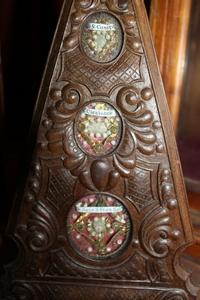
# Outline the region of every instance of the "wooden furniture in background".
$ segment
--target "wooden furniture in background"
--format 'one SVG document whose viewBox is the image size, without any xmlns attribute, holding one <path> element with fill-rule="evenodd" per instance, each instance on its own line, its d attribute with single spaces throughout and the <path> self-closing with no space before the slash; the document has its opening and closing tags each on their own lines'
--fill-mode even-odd
<svg viewBox="0 0 200 300">
<path fill-rule="evenodd" d="M 186 58 L 186 52 L 188 32 L 192 0 L 151 0 L 150 23 L 155 47 L 166 93 L 175 131 L 176 130 L 179 116 L 182 89 Z"/>
<path fill-rule="evenodd" d="M 200 95 L 199 82 L 199 68 L 200 64 L 199 53 L 200 45 L 199 40 L 200 20 L 200 4 L 198 0 L 175 0 L 151 0 L 151 14 L 150 14 L 151 28 L 163 80 L 177 136 L 177 140 L 186 184 L 187 186 L 190 209 L 197 245 L 192 247 L 188 248 L 187 253 L 196 259 L 200 260 L 200 237 L 200 179 L 200 159 L 200 145 L 199 116 L 200 109 L 199 100 Z"/>
<path fill-rule="evenodd" d="M 188 40 L 187 61 L 187 67 L 185 71 L 185 75 L 182 96 L 180 115 L 178 126 L 177 139 L 184 172 L 188 190 L 200 194 L 200 128 L 199 124 L 200 108 L 200 41 L 199 37 L 200 29 L 200 2 L 197 0 L 193 0 L 192 3 L 191 20 Z"/>
</svg>

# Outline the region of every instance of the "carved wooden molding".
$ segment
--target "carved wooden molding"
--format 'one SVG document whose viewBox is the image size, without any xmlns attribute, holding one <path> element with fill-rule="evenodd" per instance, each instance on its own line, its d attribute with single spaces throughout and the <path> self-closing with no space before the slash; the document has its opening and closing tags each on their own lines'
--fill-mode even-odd
<svg viewBox="0 0 200 300">
<path fill-rule="evenodd" d="M 32 134 L 36 141 L 26 185 L 18 195 L 8 232 L 13 233 L 20 250 L 19 259 L 8 268 L 2 291 L 2 299 L 55 299 L 84 300 L 89 298 L 102 299 L 151 299 L 155 300 L 184 299 L 197 299 L 198 290 L 192 283 L 189 275 L 179 265 L 179 254 L 193 239 L 182 176 L 165 97 L 159 72 L 157 67 L 147 19 L 142 1 L 92 0 L 65 2 L 42 84 L 34 117 Z"/>
</svg>

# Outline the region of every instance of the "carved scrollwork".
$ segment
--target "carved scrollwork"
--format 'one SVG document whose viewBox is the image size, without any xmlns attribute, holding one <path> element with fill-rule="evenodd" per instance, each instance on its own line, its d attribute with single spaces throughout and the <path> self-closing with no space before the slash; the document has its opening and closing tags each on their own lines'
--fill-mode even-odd
<svg viewBox="0 0 200 300">
<path fill-rule="evenodd" d="M 63 157 L 63 161 L 64 167 L 70 170 L 71 174 L 78 177 L 84 186 L 92 190 L 100 189 L 98 190 L 104 190 L 107 185 L 112 186 L 117 183 L 118 174 L 113 170 L 108 170 L 109 164 L 106 160 L 102 161 L 92 162 L 90 168 L 86 167 L 88 159 L 87 155 L 83 152 L 80 149 L 77 145 L 74 135 L 74 124 L 75 114 L 83 102 L 80 92 L 76 90 L 70 85 L 63 87 L 61 94 L 61 99 L 56 102 L 55 106 L 51 106 L 48 110 L 48 114 L 49 118 L 52 122 L 52 126 L 49 130 L 46 135 L 48 142 L 48 149 L 53 153 L 58 154 Z M 103 182 L 98 181 L 95 174 L 99 174 L 104 174 L 105 179 L 109 176 L 109 180 Z M 94 170 L 95 168 L 98 168 L 98 173 Z"/>
<path fill-rule="evenodd" d="M 36 252 L 47 251 L 52 245 L 56 239 L 58 230 L 57 218 L 53 212 L 53 210 L 42 202 L 38 202 L 33 209 L 33 211 L 27 226 L 28 232 L 28 244 L 32 251 Z"/>
<path fill-rule="evenodd" d="M 127 12 L 128 10 L 128 0 L 111 0 L 113 1 L 107 0 L 82 0 L 80 1 L 76 1 L 75 4 L 76 9 L 80 9 L 83 11 L 87 11 L 95 8 L 101 4 L 105 4 L 108 8 L 110 10 L 117 13 Z"/>
<path fill-rule="evenodd" d="M 104 1 L 102 0 L 102 2 L 105 2 L 107 7 L 108 7 L 109 11 L 110 9 L 111 11 L 119 14 L 123 13 L 127 13 L 128 11 L 128 0 L 118 1 L 120 0 L 116 0 L 108 1 L 110 0 Z"/>
<path fill-rule="evenodd" d="M 74 133 L 74 121 L 77 113 L 84 101 L 81 92 L 81 88 L 75 88 L 73 85 L 69 84 L 62 88 L 60 95 L 55 103 L 48 108 L 47 114 L 51 124 L 51 128 L 47 130 L 46 137 L 48 141 L 48 150 L 55 155 L 60 155 L 62 158 L 64 167 L 68 169 L 73 176 L 79 177 L 80 182 L 90 190 L 108 190 L 114 187 L 117 183 L 120 176 L 125 177 L 130 176 L 130 170 L 135 167 L 135 157 L 134 153 L 135 149 L 135 142 L 131 136 L 131 132 L 126 128 L 123 140 L 113 156 L 113 163 L 110 155 L 97 161 L 90 160 L 90 164 L 88 164 L 88 157 L 80 148 L 77 144 Z M 104 181 L 97 179 L 99 178 L 98 174 L 101 174 L 105 180 Z"/>
<path fill-rule="evenodd" d="M 152 211 L 149 215 L 145 216 L 145 218 L 141 226 L 140 233 L 140 239 L 142 243 L 142 245 L 147 252 L 149 254 L 153 257 L 158 258 L 162 258 L 166 257 L 169 253 L 171 242 L 171 236 L 172 232 L 171 223 L 170 217 L 167 209 L 159 207 Z"/>
<path fill-rule="evenodd" d="M 69 83 L 61 89 L 60 97 L 53 106 L 49 107 L 47 114 L 52 124 L 46 135 L 48 142 L 48 150 L 56 155 L 62 156 L 64 167 L 68 169 L 73 176 L 79 177 L 80 182 L 86 187 L 91 190 L 98 190 L 102 191 L 111 189 L 116 185 L 119 177 L 128 178 L 131 174 L 131 170 L 135 168 L 136 164 L 136 150 L 140 151 L 142 154 L 149 155 L 155 151 L 156 145 L 156 135 L 152 129 L 153 115 L 147 108 L 143 99 L 148 100 L 152 97 L 151 89 L 142 90 L 141 97 L 137 90 L 132 87 L 121 88 L 117 96 L 116 103 L 123 114 L 125 118 L 125 123 L 124 134 L 121 142 L 117 149 L 112 153 L 94 163 L 92 159 L 88 165 L 88 156 L 78 146 L 74 136 L 74 120 L 79 109 L 84 102 L 81 87 L 75 87 Z M 103 175 L 104 183 L 97 178 L 97 174 Z"/>
<path fill-rule="evenodd" d="M 63 144 L 66 141 L 63 141 L 63 137 L 66 131 L 70 126 L 70 124 L 74 118 L 77 111 L 79 107 L 83 102 L 83 93 L 81 89 L 78 85 L 74 86 L 73 84 L 67 84 L 61 89 L 60 94 L 60 98 L 58 95 L 55 105 L 50 106 L 47 111 L 48 119 L 51 120 L 52 126 L 47 132 L 46 137 L 48 141 L 48 150 L 52 153 L 58 154 L 62 155 L 63 151 Z M 50 95 L 54 95 L 54 93 L 50 93 Z M 69 144 L 72 145 L 72 140 Z M 73 147 L 73 151 L 77 151 L 74 149 Z"/>
<path fill-rule="evenodd" d="M 64 160 L 64 162 L 63 162 L 65 167 L 70 170 L 71 174 L 75 176 L 79 176 L 81 172 L 82 172 L 86 171 L 85 166 L 87 161 L 87 157 L 80 149 L 77 145 L 74 138 L 73 127 L 73 122 L 72 122 L 70 123 L 69 123 L 65 133 L 63 137 L 63 148 L 67 156 Z"/>
<path fill-rule="evenodd" d="M 131 173 L 131 171 L 136 165 L 136 161 L 135 152 L 136 148 L 135 143 L 136 143 L 130 132 L 128 128 L 125 129 L 125 134 L 123 140 L 123 141 L 120 146 L 116 152 L 113 156 L 113 165 L 114 165 L 116 169 L 122 177 L 129 177 Z"/>
<path fill-rule="evenodd" d="M 87 11 L 88 9 L 92 9 L 96 7 L 100 2 L 99 0 L 82 0 L 80 1 L 76 1 L 75 3 L 75 7 L 78 8 L 82 9 L 83 11 Z"/>
<path fill-rule="evenodd" d="M 63 51 L 71 51 L 78 46 L 79 40 L 78 31 L 81 25 L 81 23 L 89 11 L 95 9 L 100 2 L 99 0 L 82 0 L 80 1 L 75 1 L 75 7 L 76 11 L 72 14 L 71 19 L 71 30 L 70 34 L 66 37 L 63 43 Z"/>
<path fill-rule="evenodd" d="M 129 134 L 129 139 L 133 139 L 132 140 L 135 145 L 135 149 L 136 147 L 142 154 L 149 155 L 153 154 L 156 148 L 156 144 L 157 138 L 155 133 L 152 129 L 152 123 L 154 119 L 152 112 L 146 108 L 146 106 L 139 93 L 135 88 L 131 87 L 123 87 L 119 92 L 117 96 L 117 104 L 126 119 L 126 122 L 128 126 Z"/>
</svg>

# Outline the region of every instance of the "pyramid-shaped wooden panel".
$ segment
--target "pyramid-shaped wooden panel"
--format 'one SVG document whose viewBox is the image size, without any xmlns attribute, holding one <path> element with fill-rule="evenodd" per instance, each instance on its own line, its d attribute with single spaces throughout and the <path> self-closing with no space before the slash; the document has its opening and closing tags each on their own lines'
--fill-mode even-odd
<svg viewBox="0 0 200 300">
<path fill-rule="evenodd" d="M 179 255 L 183 249 L 193 241 L 183 180 L 167 105 L 150 35 L 149 27 L 142 0 L 66 0 L 61 15 L 41 87 L 32 125 L 32 135 L 33 153 L 26 181 L 19 192 L 10 222 L 9 233 L 13 234 L 19 247 L 19 258 L 8 267 L 1 299 L 9 299 L 84 300 L 92 298 L 98 300 L 191 300 L 198 299 L 198 289 L 193 286 L 189 276 L 179 264 Z"/>
</svg>

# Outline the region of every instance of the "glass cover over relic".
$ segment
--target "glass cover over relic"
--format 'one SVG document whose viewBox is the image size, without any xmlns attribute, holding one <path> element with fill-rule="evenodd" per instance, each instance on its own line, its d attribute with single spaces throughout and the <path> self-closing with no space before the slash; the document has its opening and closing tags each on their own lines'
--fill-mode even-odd
<svg viewBox="0 0 200 300">
<path fill-rule="evenodd" d="M 122 28 L 119 22 L 115 17 L 110 14 L 103 12 L 99 12 L 89 16 L 84 23 L 81 35 L 81 42 L 82 48 L 88 57 L 95 61 L 102 63 L 110 62 L 116 58 L 119 54 L 122 48 L 123 42 L 123 37 Z"/>
<path fill-rule="evenodd" d="M 103 258 L 113 254 L 120 250 L 125 246 L 129 236 L 130 230 L 130 219 L 126 209 L 118 200 L 113 197 L 103 194 L 84 196 L 81 200 L 77 201 L 68 214 L 67 225 L 68 235 L 71 243 L 78 252 L 88 257 L 99 258 Z"/>
<path fill-rule="evenodd" d="M 76 138 L 79 145 L 82 150 L 88 154 L 98 156 L 108 154 L 112 152 L 119 144 L 121 138 L 122 126 L 122 121 L 118 113 L 113 106 L 105 102 L 89 102 L 80 112 L 77 118 L 76 123 Z"/>
</svg>

